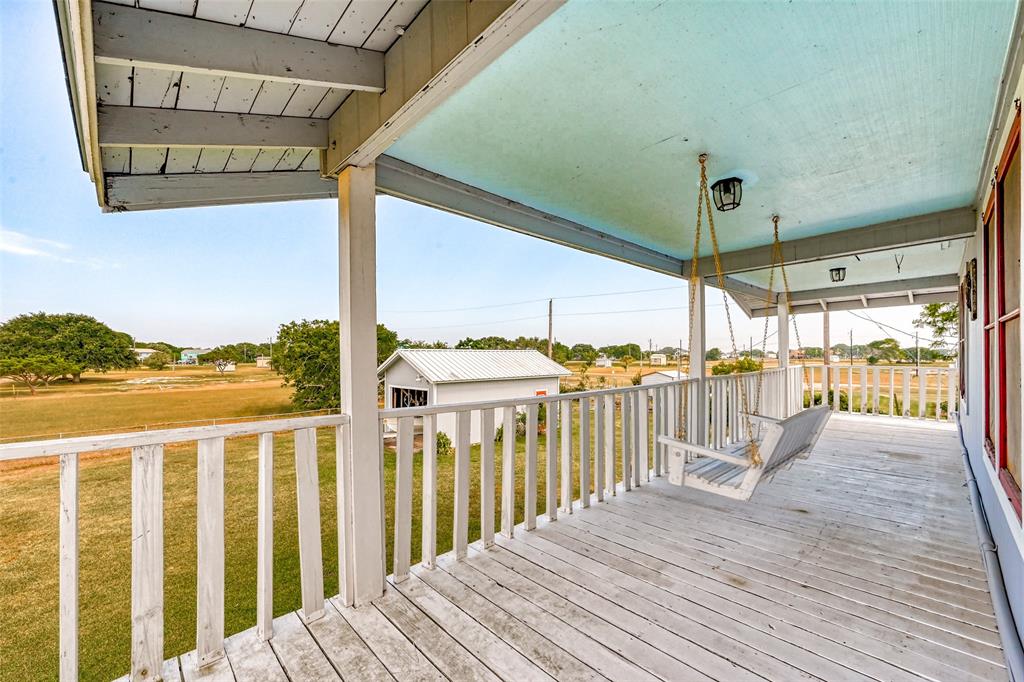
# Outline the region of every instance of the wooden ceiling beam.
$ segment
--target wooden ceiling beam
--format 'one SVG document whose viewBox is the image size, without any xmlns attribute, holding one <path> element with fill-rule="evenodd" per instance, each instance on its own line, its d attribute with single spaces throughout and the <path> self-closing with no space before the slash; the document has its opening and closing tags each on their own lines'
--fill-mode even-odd
<svg viewBox="0 0 1024 682">
<path fill-rule="evenodd" d="M 100 105 L 98 109 L 99 143 L 101 147 L 202 147 L 207 146 L 245 148 L 325 148 L 327 144 L 327 120 L 319 119 L 138 107 Z"/>
<path fill-rule="evenodd" d="M 92 6 L 94 54 L 96 63 L 191 72 L 223 76 L 235 76 L 315 86 L 380 93 L 384 88 L 384 53 L 314 40 L 103 2 L 94 2 Z"/>
</svg>

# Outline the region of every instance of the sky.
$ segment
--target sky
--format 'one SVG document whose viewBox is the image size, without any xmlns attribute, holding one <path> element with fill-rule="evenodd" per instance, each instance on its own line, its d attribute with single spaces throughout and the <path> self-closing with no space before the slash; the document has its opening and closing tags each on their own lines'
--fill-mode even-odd
<svg viewBox="0 0 1024 682">
<path fill-rule="evenodd" d="M 79 158 L 59 49 L 52 4 L 49 0 L 3 0 L 0 11 L 0 321 L 27 312 L 76 312 L 90 315 L 142 341 L 164 341 L 185 347 L 271 339 L 279 324 L 302 319 L 338 319 L 337 208 L 333 200 L 103 214 Z M 558 341 L 596 345 L 632 342 L 656 348 L 686 343 L 687 295 L 684 281 L 389 197 L 378 197 L 378 319 L 404 338 L 455 342 L 468 336 L 547 336 L 547 299 L 554 298 L 554 332 Z M 831 314 L 832 343 L 846 342 L 851 329 L 856 344 L 894 334 L 905 347 L 914 340 L 843 311 Z M 708 347 L 732 349 L 721 291 L 708 289 Z M 747 319 L 738 306 L 731 307 L 737 346 L 761 345 L 765 321 Z M 912 333 L 917 306 L 870 312 L 872 320 Z M 799 316 L 799 337 L 805 346 L 822 345 L 822 315 Z"/>
</svg>

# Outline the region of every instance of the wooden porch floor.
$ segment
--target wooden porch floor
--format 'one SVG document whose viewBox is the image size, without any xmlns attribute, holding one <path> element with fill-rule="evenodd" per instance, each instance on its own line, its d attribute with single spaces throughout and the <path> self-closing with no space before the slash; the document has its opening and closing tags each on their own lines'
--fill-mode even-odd
<svg viewBox="0 0 1024 682">
<path fill-rule="evenodd" d="M 836 416 L 811 456 L 760 487 L 749 503 L 736 502 L 655 481 L 527 533 L 518 528 L 514 540 L 500 538 L 492 549 L 471 548 L 466 562 L 445 554 L 436 570 L 415 569 L 410 580 L 393 586 L 373 605 L 356 610 L 329 603 L 327 616 L 306 626 L 294 612 L 277 619 L 272 641 L 260 643 L 251 629 L 227 641 L 227 660 L 198 674 L 193 653 L 166 662 L 165 679 L 265 680 L 352 679 L 452 679 L 787 680 L 883 680 L 990 681 L 1007 679 L 963 475 L 956 431 L 948 426 L 882 418 Z"/>
</svg>

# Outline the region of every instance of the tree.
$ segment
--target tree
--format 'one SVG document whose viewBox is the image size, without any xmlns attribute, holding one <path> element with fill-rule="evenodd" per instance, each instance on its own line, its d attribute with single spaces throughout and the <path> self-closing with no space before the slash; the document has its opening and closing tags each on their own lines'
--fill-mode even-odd
<svg viewBox="0 0 1024 682">
<path fill-rule="evenodd" d="M 145 358 L 141 363 L 149 369 L 162 370 L 173 361 L 170 355 L 164 352 L 156 352 Z"/>
<path fill-rule="evenodd" d="M 802 350 L 806 358 L 823 358 L 823 349 L 820 347 L 804 347 Z"/>
<path fill-rule="evenodd" d="M 706 351 L 705 356 L 705 360 L 716 361 L 721 360 L 722 356 L 722 352 L 720 348 L 715 347 Z"/>
<path fill-rule="evenodd" d="M 305 409 L 336 408 L 340 406 L 340 348 L 339 325 L 337 321 L 317 320 L 285 323 L 279 327 L 273 369 L 284 378 L 284 385 L 294 387 L 292 399 L 294 404 Z"/>
<path fill-rule="evenodd" d="M 103 372 L 113 369 L 126 369 L 136 366 L 137 361 L 132 349 L 132 341 L 129 335 L 115 331 L 106 325 L 89 316 L 77 314 L 50 314 L 40 312 L 20 315 L 0 325 L 0 358 L 6 359 L 51 357 L 62 362 L 67 369 L 65 373 L 71 375 L 76 383 L 80 380 L 81 373 L 87 369 Z"/>
<path fill-rule="evenodd" d="M 218 360 L 229 360 L 237 363 L 254 362 L 256 357 L 262 355 L 269 355 L 271 350 L 269 343 L 262 343 L 258 344 L 247 342 L 217 346 L 209 352 L 198 356 L 198 363 L 203 364 L 214 363 Z"/>
<path fill-rule="evenodd" d="M 956 336 L 958 325 L 958 304 L 954 301 L 944 303 L 934 303 L 924 305 L 919 315 L 913 322 L 915 327 L 928 329 L 933 337 L 932 346 L 941 346 L 946 339 Z"/>
<path fill-rule="evenodd" d="M 902 358 L 903 354 L 896 339 L 892 338 L 883 339 L 872 341 L 867 344 L 870 354 L 876 356 L 879 360 L 891 362 L 896 361 Z"/>
<path fill-rule="evenodd" d="M 621 362 L 622 362 L 625 369 L 628 369 L 630 365 L 634 362 L 634 358 L 630 355 L 627 354 L 620 357 Z"/>
<path fill-rule="evenodd" d="M 71 373 L 76 368 L 63 360 L 52 355 L 37 355 L 19 358 L 0 358 L 0 376 L 24 383 L 33 395 L 36 393 L 36 387 L 41 383 L 47 385 L 54 379 Z"/>
<path fill-rule="evenodd" d="M 377 323 L 377 365 L 379 366 L 393 354 L 399 348 L 399 341 L 397 333 L 388 328 L 383 324 Z"/>
<path fill-rule="evenodd" d="M 586 362 L 588 361 L 592 364 L 598 356 L 598 352 L 591 344 L 579 343 L 581 344 L 576 344 L 571 347 L 568 354 L 570 359 Z"/>
<path fill-rule="evenodd" d="M 399 348 L 418 349 L 446 349 L 449 347 L 447 343 L 439 340 L 430 342 L 419 340 L 402 339 L 398 345 Z"/>
</svg>

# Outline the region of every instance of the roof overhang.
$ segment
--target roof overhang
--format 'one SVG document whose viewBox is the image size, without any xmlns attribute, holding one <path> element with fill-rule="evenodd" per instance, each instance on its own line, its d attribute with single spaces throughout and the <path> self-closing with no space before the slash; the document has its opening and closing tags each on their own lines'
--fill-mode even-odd
<svg viewBox="0 0 1024 682">
<path fill-rule="evenodd" d="M 376 162 L 378 191 L 677 277 L 690 274 L 697 152 L 711 152 L 711 179 L 729 173 L 745 177 L 744 204 L 736 211 L 715 214 L 727 288 L 749 315 L 773 314 L 761 299 L 756 274 L 770 265 L 770 213 L 782 214 L 783 257 L 790 268 L 959 240 L 974 234 L 980 193 L 1021 67 L 1021 14 L 1013 2 L 894 6 L 880 3 L 763 3 L 721 24 L 714 3 L 597 3 L 532 0 L 364 2 L 354 9 L 306 3 L 296 12 L 237 13 L 226 3 L 198 1 L 187 12 L 159 12 L 109 3 L 56 0 L 55 5 L 82 161 L 106 210 L 140 210 L 336 197 L 338 169 Z M 866 280 L 839 287 L 794 286 L 795 311 L 947 300 L 957 287 L 878 269 Z M 703 277 L 714 275 L 705 231 L 698 270 Z M 953 272 L 944 264 L 920 277 L 948 277 Z M 961 102 L 962 106 L 935 111 L 936 100 Z M 808 78 L 796 78 L 808 62 L 820 67 Z M 915 35 L 914 50 L 903 49 L 905 35 Z M 989 36 L 979 43 L 965 25 Z"/>
</svg>

